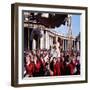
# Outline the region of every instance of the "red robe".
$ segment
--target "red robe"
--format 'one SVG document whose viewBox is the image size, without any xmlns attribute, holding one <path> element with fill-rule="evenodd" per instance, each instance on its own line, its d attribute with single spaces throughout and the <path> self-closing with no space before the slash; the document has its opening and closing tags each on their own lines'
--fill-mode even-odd
<svg viewBox="0 0 90 90">
<path fill-rule="evenodd" d="M 34 70 L 34 63 L 30 63 L 29 65 L 26 65 L 26 70 L 28 75 L 33 76 Z"/>
<path fill-rule="evenodd" d="M 74 63 L 70 63 L 69 66 L 71 76 L 72 75 L 74 74 L 75 64 Z"/>
<path fill-rule="evenodd" d="M 41 62 L 40 61 L 36 61 L 38 62 L 35 64 L 35 72 L 37 72 L 37 74 L 40 70 L 41 66 Z"/>
<path fill-rule="evenodd" d="M 56 63 L 54 66 L 54 76 L 60 76 L 61 74 L 60 68 L 60 64 L 61 63 L 57 62 Z"/>
</svg>

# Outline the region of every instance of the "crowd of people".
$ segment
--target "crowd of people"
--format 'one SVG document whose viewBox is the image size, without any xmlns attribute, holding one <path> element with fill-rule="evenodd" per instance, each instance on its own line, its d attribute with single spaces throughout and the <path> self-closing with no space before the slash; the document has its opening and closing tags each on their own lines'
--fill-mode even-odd
<svg viewBox="0 0 90 90">
<path fill-rule="evenodd" d="M 24 77 L 33 77 L 48 76 L 57 76 L 72 75 L 80 75 L 80 52 L 76 51 L 63 51 L 59 53 L 60 55 L 57 54 L 55 47 L 52 49 L 48 49 L 50 50 L 45 49 L 31 50 L 25 50 L 24 53 Z"/>
</svg>

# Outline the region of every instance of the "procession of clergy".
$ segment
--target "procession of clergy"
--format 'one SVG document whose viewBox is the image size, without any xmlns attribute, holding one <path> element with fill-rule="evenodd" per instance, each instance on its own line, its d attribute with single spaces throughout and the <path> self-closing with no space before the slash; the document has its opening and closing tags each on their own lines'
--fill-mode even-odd
<svg viewBox="0 0 90 90">
<path fill-rule="evenodd" d="M 60 49 L 60 45 L 58 41 L 57 40 L 56 45 L 55 43 L 52 47 L 51 46 L 49 50 L 45 49 L 29 50 L 25 50 L 24 53 L 24 77 L 34 77 L 49 76 L 59 76 L 74 75 L 80 75 L 80 53 L 79 51 L 75 51 L 72 49 L 73 50 L 61 51 Z"/>
</svg>

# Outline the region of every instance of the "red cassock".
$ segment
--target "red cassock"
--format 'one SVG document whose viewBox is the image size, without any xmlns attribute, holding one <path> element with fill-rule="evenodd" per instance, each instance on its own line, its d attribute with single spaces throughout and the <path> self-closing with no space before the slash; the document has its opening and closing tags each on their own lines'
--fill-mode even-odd
<svg viewBox="0 0 90 90">
<path fill-rule="evenodd" d="M 69 66 L 71 76 L 72 75 L 74 74 L 75 64 L 74 63 L 70 63 Z"/>
<path fill-rule="evenodd" d="M 43 59 L 43 63 L 41 60 L 41 64 L 43 65 L 44 72 L 46 70 L 45 61 Z"/>
<path fill-rule="evenodd" d="M 31 76 L 33 76 L 34 70 L 34 63 L 30 63 L 29 65 L 26 65 L 27 74 Z"/>
<path fill-rule="evenodd" d="M 61 75 L 64 75 L 65 73 L 65 68 L 63 62 L 60 62 L 60 67 Z"/>
<path fill-rule="evenodd" d="M 40 61 L 36 61 L 38 62 L 35 64 L 35 72 L 37 72 L 37 74 L 40 70 L 41 66 L 41 62 Z"/>
<path fill-rule="evenodd" d="M 54 76 L 60 76 L 61 74 L 60 68 L 60 64 L 61 63 L 57 62 L 56 63 L 54 66 Z"/>
</svg>

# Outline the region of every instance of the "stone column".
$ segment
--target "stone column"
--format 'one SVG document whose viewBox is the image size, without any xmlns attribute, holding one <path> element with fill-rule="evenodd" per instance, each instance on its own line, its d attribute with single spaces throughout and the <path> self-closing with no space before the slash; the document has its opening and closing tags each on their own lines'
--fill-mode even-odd
<svg viewBox="0 0 90 90">
<path fill-rule="evenodd" d="M 75 40 L 74 43 L 74 50 L 76 50 L 75 45 Z"/>
<path fill-rule="evenodd" d="M 42 37 L 40 39 L 40 49 L 43 49 L 44 47 L 44 32 L 45 31 L 41 30 Z"/>
<path fill-rule="evenodd" d="M 65 41 L 65 52 L 66 50 L 66 46 L 67 48 L 66 42 L 66 38 Z"/>
<path fill-rule="evenodd" d="M 64 38 L 63 40 L 63 52 L 64 50 Z"/>
<path fill-rule="evenodd" d="M 47 31 L 46 30 L 45 39 L 45 48 L 48 49 L 49 49 L 49 36 Z"/>
<path fill-rule="evenodd" d="M 30 48 L 30 36 L 29 27 L 28 30 L 28 51 Z"/>
<path fill-rule="evenodd" d="M 36 42 L 33 38 L 33 50 L 36 49 Z"/>
<path fill-rule="evenodd" d="M 79 51 L 79 42 L 77 42 L 77 51 Z"/>
<path fill-rule="evenodd" d="M 44 37 L 43 35 L 44 41 L 43 43 L 45 44 L 43 46 L 45 50 L 46 44 L 46 35 L 45 37 L 46 31 L 44 29 L 44 35 L 43 33 Z"/>
<path fill-rule="evenodd" d="M 64 52 L 66 49 L 66 43 L 64 38 Z"/>
</svg>

